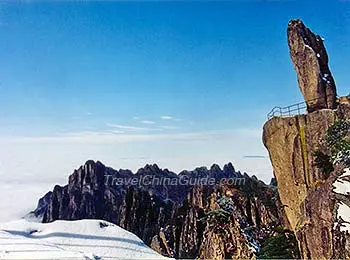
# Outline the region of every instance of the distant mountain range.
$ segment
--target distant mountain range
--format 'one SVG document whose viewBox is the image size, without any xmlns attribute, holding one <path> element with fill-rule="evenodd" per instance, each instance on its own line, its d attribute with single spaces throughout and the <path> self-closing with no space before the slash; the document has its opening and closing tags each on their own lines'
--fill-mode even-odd
<svg viewBox="0 0 350 260">
<path fill-rule="evenodd" d="M 60 220 L 101 219 L 114 223 L 135 234 L 154 249 L 165 256 L 180 258 L 195 258 L 201 255 L 206 256 L 209 252 L 208 243 L 215 243 L 222 246 L 227 255 L 238 253 L 237 257 L 250 257 L 254 255 L 254 246 L 259 247 L 264 240 L 271 234 L 276 226 L 283 225 L 283 220 L 279 214 L 279 201 L 275 186 L 266 184 L 255 177 L 250 177 L 246 174 L 235 170 L 231 163 L 226 164 L 222 169 L 216 164 L 209 168 L 201 167 L 191 171 L 183 171 L 177 174 L 166 169 L 160 169 L 156 164 L 148 165 L 134 173 L 129 170 L 115 170 L 101 163 L 90 160 L 69 176 L 68 184 L 62 187 L 57 185 L 43 197 L 39 201 L 37 208 L 31 214 L 41 218 L 44 223 Z M 208 214 L 221 208 L 219 201 L 224 198 L 228 198 L 234 209 L 226 224 L 228 233 L 223 233 L 221 237 L 213 237 L 215 230 L 210 227 Z M 232 241 L 242 248 L 239 253 L 232 251 Z M 198 185 L 198 180 L 206 180 Z"/>
</svg>

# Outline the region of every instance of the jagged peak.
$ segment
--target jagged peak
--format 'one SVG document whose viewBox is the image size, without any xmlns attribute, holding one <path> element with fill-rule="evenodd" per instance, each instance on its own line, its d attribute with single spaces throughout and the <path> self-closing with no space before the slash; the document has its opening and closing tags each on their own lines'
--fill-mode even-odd
<svg viewBox="0 0 350 260">
<path fill-rule="evenodd" d="M 152 164 L 147 164 L 143 167 L 138 169 L 135 174 L 135 175 L 139 175 L 148 174 L 160 176 L 177 176 L 177 174 L 167 169 L 163 169 L 159 167 L 156 163 Z"/>
<path fill-rule="evenodd" d="M 95 161 L 91 159 L 90 159 L 86 161 L 84 165 L 94 165 L 95 163 Z"/>
<path fill-rule="evenodd" d="M 86 166 L 88 165 L 97 166 L 95 165 L 100 166 L 105 166 L 103 163 L 98 160 L 95 162 L 94 160 L 90 159 L 86 161 L 84 165 Z"/>
<path fill-rule="evenodd" d="M 210 171 L 221 171 L 221 169 L 219 165 L 215 163 L 211 166 Z"/>
<path fill-rule="evenodd" d="M 291 19 L 288 24 L 290 26 L 294 24 L 301 24 L 299 23 L 303 24 L 302 20 L 297 18 L 293 18 L 295 19 Z"/>
<path fill-rule="evenodd" d="M 63 187 L 59 185 L 55 185 L 53 191 L 58 191 L 59 189 L 59 191 L 63 189 Z"/>
<path fill-rule="evenodd" d="M 235 169 L 232 163 L 230 162 L 226 164 L 225 164 L 223 168 L 224 171 L 226 172 L 230 172 L 235 173 Z"/>
<path fill-rule="evenodd" d="M 73 174 L 75 174 L 83 170 L 88 169 L 92 169 L 98 167 L 104 167 L 102 168 L 106 167 L 103 163 L 97 160 L 96 163 L 94 160 L 90 159 L 88 160 L 77 169 L 74 170 Z"/>
<path fill-rule="evenodd" d="M 153 164 L 147 164 L 142 168 L 139 169 L 138 172 L 141 170 L 141 171 L 144 170 L 156 171 L 160 171 L 161 170 L 157 164 L 155 163 Z"/>
<path fill-rule="evenodd" d="M 258 181 L 258 178 L 254 175 L 252 175 L 251 178 L 252 179 L 256 181 Z M 244 173 L 246 177 L 247 175 L 248 177 L 250 176 L 246 173 Z"/>
<path fill-rule="evenodd" d="M 193 170 L 196 171 L 208 171 L 208 167 L 206 166 L 199 166 L 201 167 L 197 167 Z"/>
</svg>

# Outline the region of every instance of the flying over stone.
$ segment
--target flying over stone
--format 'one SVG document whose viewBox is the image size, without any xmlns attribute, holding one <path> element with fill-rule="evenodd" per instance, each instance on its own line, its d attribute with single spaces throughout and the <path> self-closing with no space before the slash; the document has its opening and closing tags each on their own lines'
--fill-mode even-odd
<svg viewBox="0 0 350 260">
<path fill-rule="evenodd" d="M 288 35 L 288 42 L 291 58 L 297 73 L 299 86 L 302 93 L 307 104 L 307 108 L 308 112 L 312 112 L 321 109 L 327 108 L 332 109 L 336 109 L 336 99 L 337 95 L 335 82 L 328 66 L 328 56 L 321 37 L 315 34 L 303 24 L 302 20 L 296 19 L 289 22 L 287 31 Z"/>
</svg>

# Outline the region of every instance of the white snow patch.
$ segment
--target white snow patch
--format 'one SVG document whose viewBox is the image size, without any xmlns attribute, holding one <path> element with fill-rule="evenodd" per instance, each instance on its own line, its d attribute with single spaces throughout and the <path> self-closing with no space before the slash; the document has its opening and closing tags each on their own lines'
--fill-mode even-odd
<svg viewBox="0 0 350 260">
<path fill-rule="evenodd" d="M 339 207 L 337 212 L 337 216 L 343 218 L 341 219 L 347 223 L 342 223 L 342 226 L 340 228 L 341 231 L 346 231 L 350 232 L 350 207 L 349 207 L 343 203 L 338 203 Z"/>
<path fill-rule="evenodd" d="M 329 84 L 330 84 L 330 82 L 326 77 L 322 77 L 322 81 L 323 80 Z"/>
<path fill-rule="evenodd" d="M 346 180 L 342 179 L 343 178 L 346 176 L 350 176 L 350 168 L 346 168 L 343 174 L 337 178 L 337 180 L 333 183 L 334 191 L 337 193 L 341 194 L 346 195 L 350 193 L 350 182 Z"/>
<path fill-rule="evenodd" d="M 48 224 L 29 222 L 25 219 L 6 223 L 0 223 L 0 259 L 67 259 L 71 258 L 78 259 L 146 259 L 169 259 L 160 255 L 147 246 L 135 235 L 114 224 L 105 221 L 97 220 L 57 221 Z"/>
<path fill-rule="evenodd" d="M 350 175 L 350 168 L 346 168 L 341 176 L 340 175 L 334 183 L 333 182 L 334 192 L 341 194 L 346 195 L 350 194 L 350 182 L 343 178 Z M 342 223 L 342 225 L 340 228 L 341 231 L 349 231 L 350 233 L 350 207 L 345 204 L 341 202 L 339 204 L 338 202 L 337 219 L 341 218 L 342 220 L 346 222 L 347 223 Z M 338 222 L 334 223 L 337 224 Z"/>
</svg>

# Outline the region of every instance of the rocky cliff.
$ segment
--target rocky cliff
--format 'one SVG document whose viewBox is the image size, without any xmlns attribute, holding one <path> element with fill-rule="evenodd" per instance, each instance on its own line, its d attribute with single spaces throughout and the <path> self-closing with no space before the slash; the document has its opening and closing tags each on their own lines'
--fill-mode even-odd
<svg viewBox="0 0 350 260">
<path fill-rule="evenodd" d="M 335 82 L 328 66 L 328 56 L 321 37 L 313 33 L 305 26 L 301 20 L 291 20 L 288 25 L 288 42 L 290 50 L 290 54 L 297 73 L 299 85 L 301 91 L 306 101 L 308 111 L 311 112 L 319 109 L 326 108 L 334 109 L 336 106 L 336 89 Z"/>
<path fill-rule="evenodd" d="M 187 194 L 189 187 L 185 186 L 181 189 L 175 186 L 169 193 L 169 187 L 162 185 L 154 185 L 151 182 L 141 181 L 144 176 L 148 174 L 154 178 L 159 177 L 167 178 L 171 180 L 178 177 L 175 174 L 168 171 L 159 169 L 157 165 L 147 165 L 135 174 L 128 170 L 115 170 L 105 166 L 100 162 L 95 162 L 90 160 L 78 169 L 73 172 L 69 177 L 68 185 L 62 187 L 57 185 L 39 201 L 38 206 L 34 213 L 37 216 L 41 216 L 44 223 L 59 220 L 96 219 L 102 219 L 117 224 L 126 229 L 136 234 L 148 244 L 152 237 L 171 215 L 172 209 L 175 203 L 181 202 Z M 121 183 L 114 183 L 119 180 Z"/>
<path fill-rule="evenodd" d="M 88 161 L 72 173 L 66 186 L 55 186 L 52 192 L 47 193 L 39 202 L 34 214 L 42 218 L 43 222 L 51 222 L 57 220 L 72 220 L 88 218 L 101 219 L 117 224 L 139 236 L 145 242 L 157 251 L 164 255 L 179 258 L 225 259 L 254 258 L 264 240 L 273 234 L 276 227 L 283 225 L 279 212 L 280 204 L 274 186 L 266 185 L 255 177 L 250 178 L 247 174 L 237 173 L 230 162 L 221 169 L 218 165 L 214 165 L 209 169 L 201 167 L 191 171 L 186 171 L 176 174 L 168 170 L 161 169 L 156 165 L 147 165 L 139 170 L 135 174 L 127 170 L 115 170 L 108 167 L 99 162 Z M 194 182 L 198 180 L 214 180 L 214 182 L 202 183 Z M 152 180 L 168 180 L 165 182 L 149 182 Z"/>
<path fill-rule="evenodd" d="M 274 190 L 263 183 L 247 177 L 244 187 L 240 187 L 229 185 L 223 185 L 211 187 L 196 186 L 188 195 L 181 207 L 175 211 L 174 217 L 161 230 L 153 239 L 152 245 L 156 250 L 165 255 L 177 258 L 194 258 L 199 255 L 200 259 L 247 259 L 254 258 L 256 253 L 259 249 L 262 242 L 273 234 L 276 227 L 282 224 L 278 209 L 278 199 Z"/>
<path fill-rule="evenodd" d="M 285 117 L 274 117 L 265 123 L 263 131 L 263 141 L 269 152 L 271 162 L 273 166 L 280 199 L 290 226 L 297 238 L 300 251 L 303 258 L 311 259 L 349 258 L 349 230 L 346 225 L 350 217 L 349 199 L 350 185 L 347 171 L 349 167 L 350 149 L 350 103 L 347 97 L 337 99 L 335 85 L 327 64 L 328 57 L 321 39 L 304 26 L 300 20 L 294 20 L 289 23 L 288 30 L 288 38 L 291 56 L 298 76 L 299 86 L 304 96 L 308 109 L 308 114 Z M 341 189 L 335 187 L 341 183 Z"/>
</svg>

